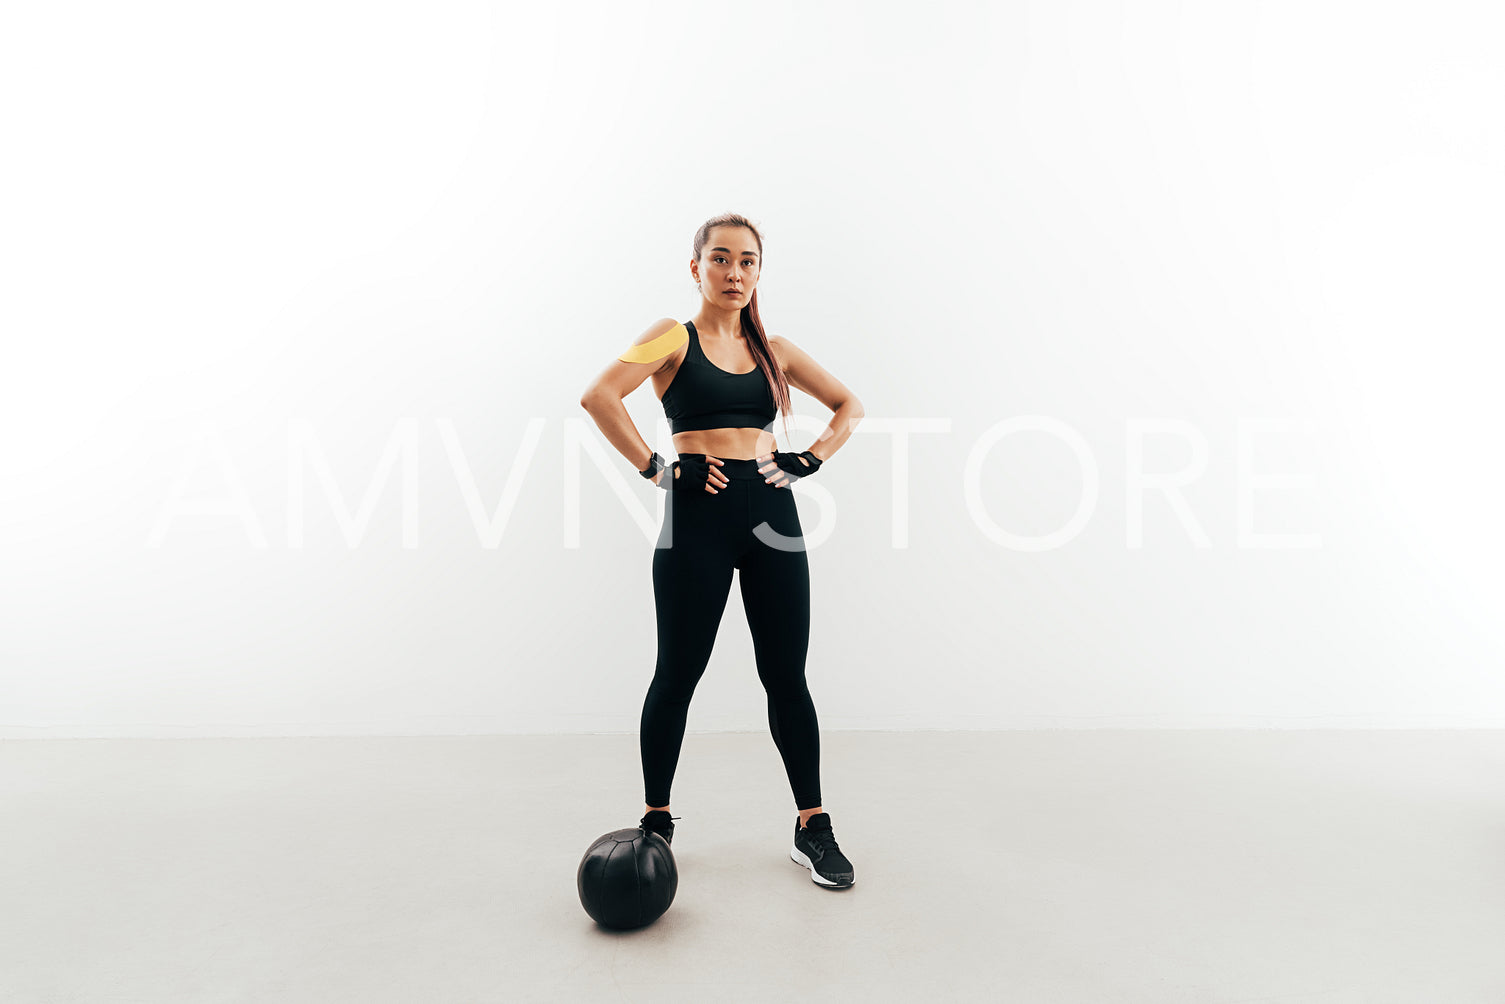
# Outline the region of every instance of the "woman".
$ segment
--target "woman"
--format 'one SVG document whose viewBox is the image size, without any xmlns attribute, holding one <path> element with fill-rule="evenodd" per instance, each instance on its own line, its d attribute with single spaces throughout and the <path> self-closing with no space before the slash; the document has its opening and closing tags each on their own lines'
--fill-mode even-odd
<svg viewBox="0 0 1505 1004">
<path fill-rule="evenodd" d="M 818 721 L 804 676 L 810 621 L 808 562 L 791 484 L 816 472 L 848 439 L 864 411 L 845 386 L 786 338 L 767 336 L 759 317 L 756 288 L 761 272 L 763 245 L 756 227 L 742 215 L 726 214 L 703 223 L 695 235 L 690 270 L 702 297 L 694 321 L 662 320 L 651 326 L 598 377 L 580 401 L 608 439 L 644 476 L 669 492 L 652 568 L 657 624 L 657 663 L 641 714 L 640 743 L 646 802 L 641 827 L 672 841 L 669 793 L 684 735 L 689 702 L 708 661 L 735 569 L 754 644 L 758 673 L 767 693 L 770 728 L 799 809 L 791 855 L 824 888 L 846 888 L 853 884 L 852 865 L 839 848 L 820 797 Z M 800 388 L 833 410 L 833 417 L 812 448 L 797 454 L 776 451 L 771 428 L 776 412 L 791 413 L 790 386 Z M 670 421 L 677 461 L 669 465 L 643 441 L 622 400 L 649 377 Z"/>
</svg>

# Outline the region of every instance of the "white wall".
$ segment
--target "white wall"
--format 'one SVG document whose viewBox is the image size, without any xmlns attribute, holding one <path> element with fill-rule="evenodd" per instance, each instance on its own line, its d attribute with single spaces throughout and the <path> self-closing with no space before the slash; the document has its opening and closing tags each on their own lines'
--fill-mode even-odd
<svg viewBox="0 0 1505 1004">
<path fill-rule="evenodd" d="M 656 317 L 695 315 L 689 241 L 702 219 L 732 209 L 764 225 L 763 318 L 859 394 L 867 420 L 800 494 L 814 584 L 809 680 L 825 728 L 1504 726 L 1498 388 L 1505 252 L 1505 33 L 1491 4 L 1165 3 L 897 4 L 365 5 L 302 1 L 240 9 L 168 4 L 31 7 L 0 41 L 8 139 L 0 412 L 10 435 L 0 493 L 0 737 L 634 731 L 654 662 L 651 550 L 662 499 L 597 432 L 577 401 L 586 384 Z M 746 625 L 735 587 L 689 728 L 767 728 Z M 661 407 L 646 383 L 627 402 L 649 443 L 671 453 Z M 830 413 L 798 392 L 795 450 L 807 447 Z"/>
</svg>

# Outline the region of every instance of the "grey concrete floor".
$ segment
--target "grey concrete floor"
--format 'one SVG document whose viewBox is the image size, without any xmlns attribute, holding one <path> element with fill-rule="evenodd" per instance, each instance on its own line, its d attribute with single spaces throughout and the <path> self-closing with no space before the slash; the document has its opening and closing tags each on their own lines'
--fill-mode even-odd
<svg viewBox="0 0 1505 1004">
<path fill-rule="evenodd" d="M 795 807 L 770 737 L 763 733 L 689 733 L 674 784 L 678 897 L 651 927 L 626 934 L 599 929 L 578 904 L 574 873 L 583 851 L 600 833 L 635 824 L 643 809 L 636 735 L 274 739 L 9 741 L 0 747 L 0 1001 L 13 1002 L 167 1002 L 798 1001 L 1240 1002 L 1501 1004 L 1505 992 L 1505 731 L 1178 731 L 1056 730 L 1008 732 L 824 732 L 822 795 L 857 878 L 852 890 L 822 890 L 788 857 Z"/>
</svg>

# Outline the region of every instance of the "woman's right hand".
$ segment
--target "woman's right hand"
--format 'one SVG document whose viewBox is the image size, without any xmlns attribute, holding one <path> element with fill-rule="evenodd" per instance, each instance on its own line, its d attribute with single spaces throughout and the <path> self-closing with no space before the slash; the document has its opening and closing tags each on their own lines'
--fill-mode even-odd
<svg viewBox="0 0 1505 1004">
<path fill-rule="evenodd" d="M 725 465 L 721 459 L 705 454 L 682 454 L 680 458 L 660 472 L 654 483 L 660 488 L 677 491 L 703 491 L 717 495 L 720 488 L 725 488 L 729 481 L 722 472 L 716 468 Z"/>
</svg>

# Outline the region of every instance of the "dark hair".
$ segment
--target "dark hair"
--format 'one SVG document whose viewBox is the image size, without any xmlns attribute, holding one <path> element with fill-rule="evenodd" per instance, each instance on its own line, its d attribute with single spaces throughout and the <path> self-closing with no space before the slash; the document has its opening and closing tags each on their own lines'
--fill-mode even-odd
<svg viewBox="0 0 1505 1004">
<path fill-rule="evenodd" d="M 758 292 L 756 286 L 748 303 L 740 310 L 740 324 L 755 361 L 769 383 L 777 409 L 785 418 L 785 436 L 788 440 L 787 418 L 793 409 L 787 382 L 772 352 L 758 309 Z M 758 245 L 760 278 L 764 255 L 762 238 L 756 226 L 745 216 L 734 213 L 725 213 L 707 220 L 697 231 L 693 241 L 694 261 L 699 261 L 712 229 L 723 226 L 743 227 L 751 232 Z"/>
</svg>

